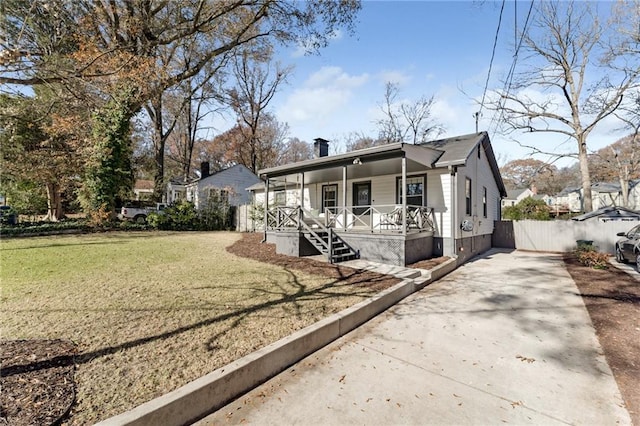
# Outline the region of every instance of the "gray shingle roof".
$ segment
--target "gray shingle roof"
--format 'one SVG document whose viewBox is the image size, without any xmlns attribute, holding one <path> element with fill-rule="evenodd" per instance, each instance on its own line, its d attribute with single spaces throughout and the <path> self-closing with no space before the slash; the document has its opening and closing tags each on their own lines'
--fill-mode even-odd
<svg viewBox="0 0 640 426">
<path fill-rule="evenodd" d="M 592 212 L 586 213 L 582 215 L 573 217 L 572 220 L 577 221 L 583 221 L 588 219 L 597 217 L 602 216 L 614 218 L 625 217 L 640 217 L 640 212 L 635 211 L 619 206 L 610 206 L 608 207 L 604 207 Z"/>
</svg>

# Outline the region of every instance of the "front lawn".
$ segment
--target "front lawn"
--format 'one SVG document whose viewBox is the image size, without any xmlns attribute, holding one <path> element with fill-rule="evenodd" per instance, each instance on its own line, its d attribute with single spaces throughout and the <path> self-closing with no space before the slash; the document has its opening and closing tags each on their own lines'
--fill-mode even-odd
<svg viewBox="0 0 640 426">
<path fill-rule="evenodd" d="M 65 339 L 77 344 L 76 368 L 77 399 L 69 419 L 71 424 L 88 424 L 107 418 L 161 395 L 331 314 L 350 306 L 376 293 L 378 289 L 346 283 L 342 280 L 248 259 L 227 252 L 224 248 L 239 240 L 241 234 L 227 232 L 197 233 L 142 232 L 138 233 L 113 233 L 4 240 L 0 243 L 2 295 L 2 336 L 4 340 L 27 339 Z"/>
</svg>

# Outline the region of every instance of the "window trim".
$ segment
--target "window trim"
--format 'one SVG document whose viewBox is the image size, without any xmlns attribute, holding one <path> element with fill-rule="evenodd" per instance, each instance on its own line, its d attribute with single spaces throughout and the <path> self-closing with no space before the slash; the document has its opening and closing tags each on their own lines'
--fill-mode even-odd
<svg viewBox="0 0 640 426">
<path fill-rule="evenodd" d="M 486 218 L 488 217 L 488 195 L 487 188 L 483 186 L 483 217 Z"/>
<path fill-rule="evenodd" d="M 472 180 L 468 177 L 465 177 L 465 212 L 467 216 L 472 216 L 473 212 L 472 206 L 473 196 L 473 184 Z"/>
<path fill-rule="evenodd" d="M 419 174 L 415 175 L 406 175 L 407 180 L 413 178 L 422 178 L 422 185 L 423 189 L 422 194 L 422 200 L 419 206 L 425 206 L 426 204 L 427 178 L 427 174 Z M 400 185 L 401 187 L 402 176 L 396 176 L 396 182 L 395 189 L 396 195 L 395 199 L 397 204 L 402 204 L 401 197 L 401 190 Z"/>
<path fill-rule="evenodd" d="M 276 207 L 286 206 L 286 189 L 279 189 L 273 191 L 273 206 Z M 278 203 L 278 195 L 279 195 L 282 194 L 284 198 L 283 203 Z"/>
</svg>

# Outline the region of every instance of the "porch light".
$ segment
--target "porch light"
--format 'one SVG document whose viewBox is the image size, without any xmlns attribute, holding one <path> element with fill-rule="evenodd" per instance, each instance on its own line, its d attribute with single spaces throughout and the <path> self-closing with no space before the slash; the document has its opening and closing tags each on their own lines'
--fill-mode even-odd
<svg viewBox="0 0 640 426">
<path fill-rule="evenodd" d="M 354 165 L 361 165 L 362 163 L 361 159 L 358 157 L 354 159 L 353 162 Z"/>
</svg>

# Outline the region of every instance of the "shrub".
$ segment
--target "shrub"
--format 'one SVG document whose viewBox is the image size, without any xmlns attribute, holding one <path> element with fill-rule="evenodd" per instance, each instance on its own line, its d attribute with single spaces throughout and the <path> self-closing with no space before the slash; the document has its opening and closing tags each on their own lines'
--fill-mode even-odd
<svg viewBox="0 0 640 426">
<path fill-rule="evenodd" d="M 503 212 L 503 217 L 508 220 L 522 220 L 526 219 L 537 220 L 550 220 L 551 218 L 549 208 L 543 200 L 538 200 L 531 197 L 527 197 L 515 205 L 506 207 Z"/>
<path fill-rule="evenodd" d="M 57 222 L 22 222 L 14 226 L 0 226 L 0 235 L 4 237 L 15 236 L 22 236 L 37 235 L 55 233 L 73 230 L 73 231 L 84 232 L 90 230 L 91 226 L 84 220 L 65 220 Z"/>
<path fill-rule="evenodd" d="M 108 209 L 106 203 L 102 203 L 99 208 L 88 213 L 87 217 L 91 226 L 96 227 L 104 227 L 111 222 L 113 217 L 112 213 Z"/>
<path fill-rule="evenodd" d="M 579 243 L 577 247 L 574 252 L 578 261 L 583 265 L 596 269 L 607 269 L 608 267 L 609 254 L 605 253 L 598 252 L 596 248 L 592 245 L 587 243 Z"/>
<path fill-rule="evenodd" d="M 147 217 L 147 222 L 150 227 L 162 230 L 196 230 L 200 229 L 198 214 L 193 203 L 186 201 L 180 201 L 166 208 L 161 212 L 156 212 L 150 213 Z"/>
</svg>

